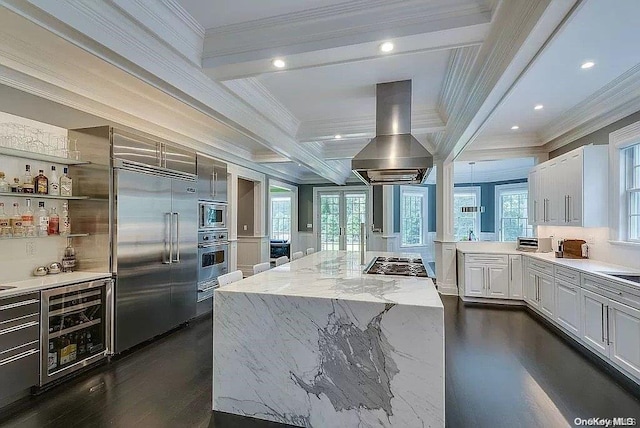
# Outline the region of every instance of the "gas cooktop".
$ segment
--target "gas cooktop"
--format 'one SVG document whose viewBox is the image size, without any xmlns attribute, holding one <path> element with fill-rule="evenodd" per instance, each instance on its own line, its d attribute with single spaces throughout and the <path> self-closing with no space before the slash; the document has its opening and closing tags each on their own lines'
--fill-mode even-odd
<svg viewBox="0 0 640 428">
<path fill-rule="evenodd" d="M 424 277 L 428 277 L 427 272 L 421 258 L 403 257 L 376 257 L 369 265 L 364 272 L 368 274 L 389 275 L 409 276 Z"/>
</svg>

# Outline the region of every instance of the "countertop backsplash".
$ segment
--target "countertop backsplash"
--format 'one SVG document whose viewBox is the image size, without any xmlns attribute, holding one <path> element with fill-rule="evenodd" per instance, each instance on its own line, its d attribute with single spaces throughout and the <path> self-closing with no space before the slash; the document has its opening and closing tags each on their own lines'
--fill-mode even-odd
<svg viewBox="0 0 640 428">
<path fill-rule="evenodd" d="M 38 266 L 42 265 L 46 266 L 55 261 L 60 262 L 63 256 L 64 250 L 66 246 L 66 238 L 59 236 L 47 236 L 49 237 L 33 238 L 7 239 L 0 240 L 0 284 L 8 282 L 21 280 L 30 278 L 34 269 Z"/>
</svg>

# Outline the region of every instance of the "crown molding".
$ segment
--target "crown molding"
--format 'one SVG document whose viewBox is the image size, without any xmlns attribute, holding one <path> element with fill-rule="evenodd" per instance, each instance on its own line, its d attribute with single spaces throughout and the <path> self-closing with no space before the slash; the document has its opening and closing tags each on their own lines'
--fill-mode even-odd
<svg viewBox="0 0 640 428">
<path fill-rule="evenodd" d="M 201 69 L 168 47 L 151 32 L 140 26 L 119 8 L 108 2 L 79 2 L 71 0 L 61 0 L 54 2 L 46 0 L 5 0 L 4 5 L 12 11 L 54 34 L 167 94 L 206 115 L 231 128 L 244 138 L 249 138 L 305 166 L 319 175 L 339 184 L 344 182 L 344 171 L 327 163 L 315 153 L 302 146 L 273 123 L 224 87 L 206 76 Z M 17 55 L 27 65 L 32 59 L 25 53 Z M 95 80 L 92 85 L 98 84 L 101 80 Z"/>
<path fill-rule="evenodd" d="M 460 89 L 462 96 L 456 100 L 451 110 L 445 134 L 437 137 L 437 156 L 441 158 L 456 157 L 478 134 L 484 124 L 504 99 L 556 31 L 565 21 L 566 16 L 571 13 L 576 1 L 553 2 L 549 0 L 532 0 L 528 1 L 501 1 L 495 13 L 490 30 L 478 53 L 470 72 L 470 77 Z"/>
<path fill-rule="evenodd" d="M 549 151 L 555 150 L 633 113 L 637 112 L 640 108 L 640 63 L 630 69 L 595 92 L 578 104 L 566 111 L 550 124 L 545 127 L 541 136 Z"/>
<path fill-rule="evenodd" d="M 280 127 L 284 131 L 291 136 L 295 136 L 300 125 L 300 121 L 256 78 L 249 78 L 226 81 L 223 84 L 246 102 L 251 104 L 257 110 L 262 114 Z"/>
<path fill-rule="evenodd" d="M 376 119 L 375 114 L 371 115 L 347 118 L 323 119 L 302 122 L 297 136 L 300 141 L 306 141 L 310 140 L 315 141 L 334 140 L 334 135 L 338 133 L 344 137 L 363 138 L 371 138 L 375 135 L 376 123 Z M 413 109 L 411 122 L 412 124 L 412 133 L 417 134 L 424 134 L 437 132 L 445 129 L 445 124 L 440 115 L 435 109 Z"/>
<path fill-rule="evenodd" d="M 209 67 L 258 59 L 269 58 L 277 54 L 290 55 L 312 50 L 316 50 L 399 37 L 489 22 L 491 18 L 491 2 L 482 3 L 472 2 L 463 3 L 446 1 L 426 2 L 422 0 L 355 0 L 283 15 L 218 27 L 206 30 L 203 57 L 203 61 Z"/>
<path fill-rule="evenodd" d="M 138 23 L 143 26 L 176 52 L 194 64 L 199 66 L 201 62 L 205 33 L 205 29 L 187 12 L 174 0 L 161 0 L 157 1 L 139 0 L 105 0 L 112 3 Z"/>
<path fill-rule="evenodd" d="M 536 147 L 527 147 L 505 148 L 483 149 L 472 149 L 463 151 L 459 156 L 455 158 L 455 161 L 489 161 L 505 159 L 532 157 L 537 159 L 537 163 L 544 161 L 548 159 L 548 151 L 542 146 Z"/>
<path fill-rule="evenodd" d="M 454 49 L 451 53 L 444 82 L 438 99 L 436 109 L 446 123 L 456 101 L 461 98 L 463 89 L 472 69 L 473 64 L 481 47 L 477 45 L 475 46 L 470 46 Z"/>
</svg>

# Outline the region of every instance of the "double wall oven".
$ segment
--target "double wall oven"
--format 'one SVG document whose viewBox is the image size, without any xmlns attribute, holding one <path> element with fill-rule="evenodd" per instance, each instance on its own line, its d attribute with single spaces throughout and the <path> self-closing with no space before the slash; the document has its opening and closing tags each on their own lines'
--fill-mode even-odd
<svg viewBox="0 0 640 428">
<path fill-rule="evenodd" d="M 228 253 L 229 249 L 228 234 L 227 230 L 201 230 L 198 234 L 198 257 L 199 261 L 198 280 L 198 302 L 201 302 L 213 296 L 213 291 L 218 285 L 218 276 L 228 273 Z"/>
</svg>

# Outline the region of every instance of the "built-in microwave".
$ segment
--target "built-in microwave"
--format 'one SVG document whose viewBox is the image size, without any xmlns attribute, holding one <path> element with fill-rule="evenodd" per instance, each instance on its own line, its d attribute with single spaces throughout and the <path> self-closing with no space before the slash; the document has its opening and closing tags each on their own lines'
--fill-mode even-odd
<svg viewBox="0 0 640 428">
<path fill-rule="evenodd" d="M 225 204 L 205 202 L 199 202 L 199 230 L 227 229 L 227 205 Z"/>
</svg>

